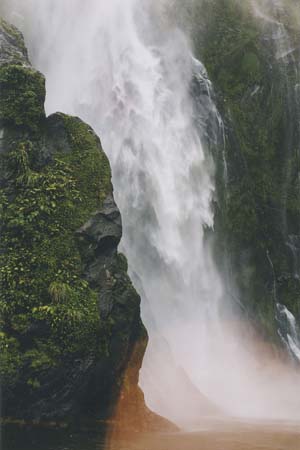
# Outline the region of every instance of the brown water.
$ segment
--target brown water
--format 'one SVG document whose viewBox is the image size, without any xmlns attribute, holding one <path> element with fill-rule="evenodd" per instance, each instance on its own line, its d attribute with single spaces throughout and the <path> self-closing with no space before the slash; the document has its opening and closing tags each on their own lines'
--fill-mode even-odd
<svg viewBox="0 0 300 450">
<path fill-rule="evenodd" d="M 300 450 L 300 424 L 284 423 L 241 423 L 233 422 L 208 424 L 203 425 L 201 430 L 196 432 L 167 434 L 136 434 L 131 436 L 124 434 L 118 437 L 113 437 L 109 441 L 104 432 L 94 433 L 73 433 L 64 431 L 23 429 L 23 430 L 10 428 L 3 431 L 2 436 L 1 450 Z"/>
<path fill-rule="evenodd" d="M 131 450 L 139 450 L 300 450 L 300 426 L 276 425 L 253 425 L 236 425 L 228 426 L 215 430 L 204 430 L 200 432 L 188 433 L 183 433 L 172 436 L 146 436 L 139 438 Z"/>
</svg>

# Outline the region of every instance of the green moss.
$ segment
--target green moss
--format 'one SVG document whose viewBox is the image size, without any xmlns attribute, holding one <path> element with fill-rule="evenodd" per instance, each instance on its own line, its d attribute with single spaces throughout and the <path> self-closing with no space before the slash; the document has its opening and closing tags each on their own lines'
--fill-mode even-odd
<svg viewBox="0 0 300 450">
<path fill-rule="evenodd" d="M 259 80 L 261 71 L 260 62 L 258 56 L 253 52 L 248 52 L 244 54 L 241 65 L 241 72 L 247 80 L 247 78 L 248 78 L 252 80 Z"/>
<path fill-rule="evenodd" d="M 27 55 L 27 48 L 26 50 L 24 39 L 22 34 L 17 28 L 10 24 L 0 17 L 0 31 L 3 31 L 2 30 L 6 33 L 8 37 L 14 41 L 16 45 L 24 55 Z"/>
<path fill-rule="evenodd" d="M 250 13 L 247 7 L 243 7 L 235 0 L 204 0 L 204 6 L 200 6 L 207 31 L 204 45 L 197 49 L 201 53 L 211 77 L 215 81 L 217 86 L 221 85 L 226 87 L 225 94 L 242 94 L 245 86 L 255 78 L 260 77 L 260 61 L 258 51 L 258 38 L 259 32 L 254 22 L 249 21 Z M 199 28 L 199 24 L 195 24 L 195 29 Z"/>
<path fill-rule="evenodd" d="M 104 199 L 111 190 L 110 171 L 107 159 L 101 149 L 99 141 L 89 128 L 79 120 L 63 116 L 71 146 L 70 153 L 57 152 L 51 164 L 39 168 L 35 167 L 37 143 L 28 141 L 21 142 L 1 159 L 9 174 L 8 184 L 0 190 L 1 227 L 0 248 L 0 306 L 1 328 L 8 340 L 13 339 L 14 345 L 11 355 L 3 354 L 2 376 L 3 380 L 19 373 L 21 380 L 28 379 L 27 389 L 38 389 L 42 374 L 50 367 L 59 366 L 68 355 L 79 355 L 97 354 L 106 348 L 104 332 L 99 315 L 97 294 L 84 279 L 83 266 L 76 236 L 76 230 L 83 225 L 93 212 L 101 207 Z"/>
<path fill-rule="evenodd" d="M 41 121 L 45 116 L 44 110 L 45 90 L 45 81 L 43 76 L 38 72 L 32 69 L 18 65 L 8 65 L 0 67 L 0 119 L 4 124 L 8 124 L 28 129 L 36 132 Z"/>
<path fill-rule="evenodd" d="M 73 173 L 80 191 L 85 211 L 94 211 L 100 208 L 108 193 L 112 191 L 111 180 L 111 174 L 109 162 L 104 152 L 99 150 L 100 144 L 99 139 L 91 129 L 79 119 L 60 114 L 63 119 L 64 124 L 67 131 L 70 144 L 72 148 L 72 152 L 62 155 L 60 158 L 72 166 Z M 78 220 L 84 220 L 79 210 Z"/>
<path fill-rule="evenodd" d="M 16 338 L 8 336 L 5 332 L 0 332 L 0 377 L 1 383 L 6 386 L 11 387 L 18 381 L 20 373 L 20 369 L 22 364 L 22 354 L 20 350 L 20 346 L 18 341 Z"/>
<path fill-rule="evenodd" d="M 235 275 L 234 283 L 247 310 L 270 336 L 274 336 L 277 330 L 274 307 L 274 274 L 269 257 L 273 263 L 278 291 L 278 300 L 289 306 L 292 311 L 298 310 L 300 289 L 298 281 L 281 283 L 282 274 L 289 273 L 289 281 L 293 279 L 289 251 L 285 243 L 289 234 L 299 234 L 300 206 L 298 140 L 296 99 L 293 103 L 295 85 L 299 82 L 292 64 L 285 66 L 277 60 L 272 42 L 265 39 L 266 29 L 262 30 L 247 5 L 236 0 L 204 0 L 204 6 L 199 7 L 202 14 L 194 15 L 198 21 L 194 26 L 195 33 L 204 36 L 195 40 L 197 54 L 207 67 L 209 76 L 217 93 L 218 107 L 224 118 L 226 129 L 226 147 L 225 151 L 228 173 L 225 197 L 224 186 L 223 165 L 216 154 L 217 177 L 216 182 L 220 201 L 217 206 L 216 223 L 220 247 L 230 260 L 230 264 Z"/>
</svg>

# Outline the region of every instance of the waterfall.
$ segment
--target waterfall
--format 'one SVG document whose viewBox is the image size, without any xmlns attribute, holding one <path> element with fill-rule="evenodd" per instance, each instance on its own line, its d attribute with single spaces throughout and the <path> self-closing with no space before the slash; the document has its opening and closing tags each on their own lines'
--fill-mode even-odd
<svg viewBox="0 0 300 450">
<path fill-rule="evenodd" d="M 127 257 L 131 277 L 142 299 L 142 318 L 151 337 L 141 373 L 140 381 L 148 405 L 157 412 L 179 423 L 196 422 L 201 415 L 215 415 L 223 411 L 233 415 L 263 417 L 289 417 L 291 403 L 293 414 L 300 411 L 293 388 L 287 389 L 284 368 L 275 388 L 271 382 L 273 367 L 263 365 L 248 338 L 248 328 L 231 317 L 224 319 L 221 309 L 227 301 L 220 276 L 213 262 L 208 230 L 213 230 L 214 166 L 209 149 L 211 140 L 217 139 L 223 127 L 211 94 L 211 86 L 203 66 L 193 58 L 189 40 L 181 30 L 172 27 L 164 15 L 164 1 L 139 0 L 25 0 L 8 0 L 6 13 L 24 31 L 33 63 L 47 76 L 47 114 L 58 110 L 79 116 L 93 126 L 100 138 L 111 163 L 115 198 L 123 218 L 123 237 L 120 249 Z M 192 84 L 196 80 L 198 96 L 193 95 Z"/>
</svg>

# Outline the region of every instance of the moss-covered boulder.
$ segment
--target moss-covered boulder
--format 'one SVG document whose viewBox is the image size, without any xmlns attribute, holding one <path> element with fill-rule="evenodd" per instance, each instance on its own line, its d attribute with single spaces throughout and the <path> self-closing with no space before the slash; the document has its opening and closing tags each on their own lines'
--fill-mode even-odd
<svg viewBox="0 0 300 450">
<path fill-rule="evenodd" d="M 127 275 L 127 261 L 117 250 L 122 233 L 120 213 L 114 203 L 109 162 L 94 131 L 77 118 L 56 114 L 46 118 L 44 111 L 44 77 L 30 66 L 21 33 L 0 20 L 0 300 L 0 375 L 2 390 L 2 416 L 29 420 L 59 420 L 77 417 L 106 418 L 112 414 L 122 391 L 122 398 L 130 391 L 130 402 L 146 416 L 146 410 L 141 393 L 138 388 L 138 375 L 147 342 L 147 335 L 140 318 L 140 300 Z"/>
</svg>

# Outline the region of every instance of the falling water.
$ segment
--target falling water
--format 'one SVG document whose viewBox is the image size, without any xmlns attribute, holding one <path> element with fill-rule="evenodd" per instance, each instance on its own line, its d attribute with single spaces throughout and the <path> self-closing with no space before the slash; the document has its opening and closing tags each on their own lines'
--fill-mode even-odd
<svg viewBox="0 0 300 450">
<path fill-rule="evenodd" d="M 164 15 L 164 1 L 110 0 L 25 0 L 8 0 L 9 17 L 24 31 L 34 64 L 47 76 L 47 113 L 61 111 L 79 116 L 91 124 L 98 133 L 111 162 L 116 201 L 121 211 L 124 231 L 121 248 L 128 258 L 131 277 L 142 298 L 142 316 L 149 333 L 150 340 L 140 379 L 148 405 L 156 411 L 179 423 L 196 422 L 202 414 L 215 415 L 225 411 L 231 415 L 285 418 L 300 412 L 294 386 L 287 386 L 284 369 L 280 370 L 274 382 L 273 366 L 261 364 L 261 355 L 256 354 L 244 328 L 242 332 L 233 317 L 225 322 L 219 309 L 226 301 L 220 277 L 214 265 L 206 231 L 213 228 L 214 167 L 209 151 L 210 141 L 215 139 L 222 127 L 211 94 L 211 87 L 203 66 L 193 58 L 188 39 L 181 31 L 172 27 Z M 191 87 L 196 79 L 198 84 L 198 96 L 192 95 Z"/>
</svg>

